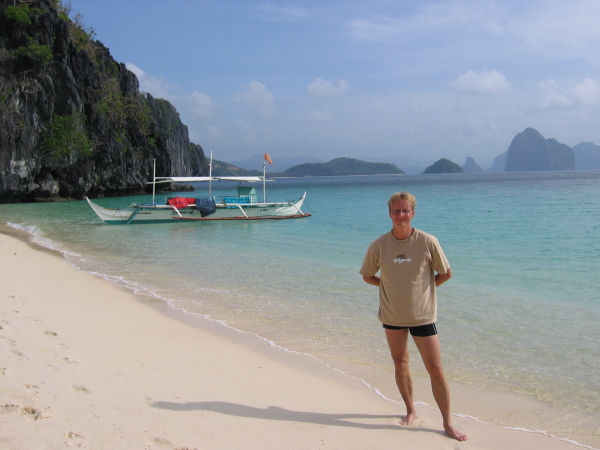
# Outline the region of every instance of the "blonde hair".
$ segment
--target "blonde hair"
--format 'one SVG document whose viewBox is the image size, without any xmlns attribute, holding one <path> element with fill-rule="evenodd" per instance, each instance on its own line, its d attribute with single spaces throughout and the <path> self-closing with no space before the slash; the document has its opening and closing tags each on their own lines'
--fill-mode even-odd
<svg viewBox="0 0 600 450">
<path fill-rule="evenodd" d="M 407 201 L 411 204 L 413 211 L 417 203 L 415 196 L 407 192 L 397 192 L 392 195 L 388 201 L 388 208 L 391 209 L 393 203 L 394 203 L 399 200 L 403 200 Z"/>
</svg>

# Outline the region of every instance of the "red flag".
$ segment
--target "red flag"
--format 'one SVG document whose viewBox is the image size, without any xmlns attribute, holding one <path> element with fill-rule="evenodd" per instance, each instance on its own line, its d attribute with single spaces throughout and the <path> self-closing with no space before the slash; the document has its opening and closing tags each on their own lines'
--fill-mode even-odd
<svg viewBox="0 0 600 450">
<path fill-rule="evenodd" d="M 267 153 L 264 153 L 264 160 L 268 162 L 270 164 L 272 164 L 272 161 L 270 157 Z"/>
</svg>

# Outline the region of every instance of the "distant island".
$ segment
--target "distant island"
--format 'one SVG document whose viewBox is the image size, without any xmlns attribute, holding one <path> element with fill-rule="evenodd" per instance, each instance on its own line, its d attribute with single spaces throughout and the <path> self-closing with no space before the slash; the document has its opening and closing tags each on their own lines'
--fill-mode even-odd
<svg viewBox="0 0 600 450">
<path fill-rule="evenodd" d="M 362 175 L 379 175 L 404 174 L 404 171 L 398 168 L 395 164 L 368 162 L 346 157 L 340 157 L 324 163 L 304 163 L 293 166 L 282 172 L 272 172 L 268 173 L 269 178 L 292 177 L 339 176 Z M 245 169 L 240 168 L 225 162 L 213 160 L 213 175 L 218 176 L 262 176 L 262 171 Z"/>
<path fill-rule="evenodd" d="M 464 169 L 457 164 L 445 158 L 442 158 L 430 166 L 425 169 L 424 174 L 445 173 L 464 173 Z"/>
<path fill-rule="evenodd" d="M 271 176 L 297 177 L 310 176 L 326 176 L 359 175 L 375 175 L 404 174 L 404 171 L 398 168 L 395 164 L 367 162 L 356 159 L 344 157 L 340 157 L 324 163 L 306 163 L 297 165 L 277 174 Z"/>
<path fill-rule="evenodd" d="M 560 143 L 554 139 L 546 139 L 536 130 L 532 128 L 526 128 L 525 130 L 514 137 L 508 149 L 505 171 L 509 172 L 522 171 L 575 170 L 575 154 L 571 148 L 565 144 Z"/>
</svg>

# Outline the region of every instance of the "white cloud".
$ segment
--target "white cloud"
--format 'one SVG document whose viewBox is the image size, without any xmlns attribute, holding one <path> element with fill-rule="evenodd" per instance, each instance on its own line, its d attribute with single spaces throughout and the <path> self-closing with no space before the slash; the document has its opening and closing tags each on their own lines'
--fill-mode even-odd
<svg viewBox="0 0 600 450">
<path fill-rule="evenodd" d="M 199 92 L 194 92 L 188 96 L 188 100 L 190 111 L 193 115 L 201 119 L 207 119 L 212 116 L 213 110 L 213 102 L 211 98 L 206 94 Z"/>
<path fill-rule="evenodd" d="M 177 90 L 175 86 L 161 78 L 156 77 L 147 73 L 139 67 L 129 61 L 126 64 L 127 69 L 134 73 L 138 79 L 140 91 L 150 93 L 152 96 L 169 100 L 174 98 L 173 90 Z"/>
<path fill-rule="evenodd" d="M 137 76 L 138 80 L 144 76 L 146 74 L 145 73 L 141 68 L 134 64 L 129 62 L 127 62 L 126 65 L 127 69 L 134 73 Z"/>
<path fill-rule="evenodd" d="M 549 79 L 537 85 L 541 91 L 542 98 L 535 110 L 539 111 L 558 110 L 562 110 L 578 108 L 590 108 L 600 107 L 600 84 L 592 79 L 585 79 L 580 83 L 571 88 L 561 89 L 554 80 Z"/>
<path fill-rule="evenodd" d="M 573 95 L 577 100 L 578 103 L 585 106 L 600 106 L 600 84 L 592 79 L 586 79 L 574 87 L 571 91 Z"/>
<path fill-rule="evenodd" d="M 332 118 L 331 114 L 327 112 L 312 111 L 302 118 L 302 123 L 308 123 L 312 124 L 317 123 L 328 123 L 332 122 Z"/>
<path fill-rule="evenodd" d="M 274 107 L 274 95 L 269 91 L 265 85 L 257 81 L 253 81 L 248 84 L 246 90 L 237 94 L 236 101 L 243 103 L 249 108 L 257 112 L 264 117 L 268 117 L 273 113 Z"/>
<path fill-rule="evenodd" d="M 389 14 L 358 13 L 355 18 L 346 21 L 345 26 L 349 36 L 355 41 L 370 44 L 379 43 L 392 45 L 388 52 L 398 49 L 404 51 L 398 55 L 410 54 L 411 50 L 429 51 L 431 57 L 447 60 L 450 55 L 453 60 L 498 57 L 523 63 L 533 56 L 559 60 L 565 58 L 591 62 L 596 65 L 600 63 L 600 58 L 596 50 L 600 44 L 600 27 L 596 26 L 600 18 L 600 3 L 596 0 L 571 0 L 567 2 L 561 0 L 512 2 L 495 0 L 481 2 L 458 0 L 411 2 L 397 8 L 388 8 Z M 377 52 L 376 47 L 369 47 L 372 52 Z"/>
<path fill-rule="evenodd" d="M 440 2 L 423 2 L 415 3 L 409 7 L 400 7 L 400 13 L 393 15 L 371 14 L 366 17 L 353 19 L 347 22 L 347 28 L 351 36 L 358 41 L 373 42 L 383 42 L 411 36 L 436 36 L 456 30 L 469 31 L 476 29 L 489 27 L 489 22 L 482 19 L 489 13 L 489 9 L 493 7 L 493 3 L 487 2 L 483 3 L 473 2 L 466 4 L 461 1 L 442 1 Z"/>
<path fill-rule="evenodd" d="M 461 91 L 482 94 L 494 94 L 508 91 L 512 89 L 511 84 L 507 81 L 505 76 L 501 72 L 495 71 L 487 71 L 477 72 L 470 70 L 461 75 L 452 83 L 452 87 L 456 90 Z"/>
<path fill-rule="evenodd" d="M 338 81 L 334 82 L 329 82 L 324 80 L 320 78 L 316 78 L 314 82 L 307 87 L 306 92 L 310 97 L 317 98 L 332 98 L 340 96 L 344 94 L 349 88 L 347 81 L 343 79 L 339 79 Z"/>
</svg>

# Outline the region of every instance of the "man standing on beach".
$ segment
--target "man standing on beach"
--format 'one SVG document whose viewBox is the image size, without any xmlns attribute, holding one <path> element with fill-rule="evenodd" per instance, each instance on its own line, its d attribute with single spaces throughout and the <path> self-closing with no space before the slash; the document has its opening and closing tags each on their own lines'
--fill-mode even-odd
<svg viewBox="0 0 600 450">
<path fill-rule="evenodd" d="M 392 230 L 373 241 L 367 251 L 360 272 L 366 283 L 379 287 L 380 304 L 378 318 L 382 322 L 395 368 L 395 380 L 407 408 L 407 415 L 400 421 L 400 425 L 411 425 L 417 417 L 413 400 L 413 389 L 409 366 L 408 333 L 412 335 L 430 377 L 433 394 L 442 415 L 444 428 L 447 435 L 460 441 L 466 440 L 467 436 L 452 426 L 450 410 L 450 394 L 441 363 L 441 351 L 435 323 L 437 319 L 437 307 L 436 288 L 453 276 L 448 262 L 436 237 L 410 226 L 415 213 L 416 199 L 411 193 L 394 193 L 388 201 L 389 213 L 393 226 Z"/>
</svg>

